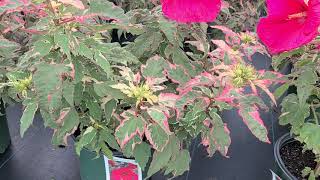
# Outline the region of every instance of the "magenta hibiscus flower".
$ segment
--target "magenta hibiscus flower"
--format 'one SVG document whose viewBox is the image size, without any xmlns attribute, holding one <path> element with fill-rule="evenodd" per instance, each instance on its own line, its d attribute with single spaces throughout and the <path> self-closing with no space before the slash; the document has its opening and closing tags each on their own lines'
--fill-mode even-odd
<svg viewBox="0 0 320 180">
<path fill-rule="evenodd" d="M 181 23 L 186 23 L 207 22 L 211 22 L 215 20 L 220 11 L 221 5 L 221 0 L 161 0 L 162 6 L 162 10 L 165 16 L 172 20 L 174 20 Z"/>
<path fill-rule="evenodd" d="M 294 49 L 306 44 L 313 40 L 318 34 L 318 28 L 320 24 L 320 0 L 267 0 L 268 16 L 260 19 L 257 30 L 259 36 L 262 42 L 266 45 L 269 50 L 271 54 L 276 54 Z"/>
</svg>

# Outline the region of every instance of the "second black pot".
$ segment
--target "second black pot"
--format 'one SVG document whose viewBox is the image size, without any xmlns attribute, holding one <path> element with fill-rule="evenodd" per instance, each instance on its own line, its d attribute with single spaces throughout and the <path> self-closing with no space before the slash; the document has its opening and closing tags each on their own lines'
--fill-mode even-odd
<svg viewBox="0 0 320 180">
<path fill-rule="evenodd" d="M 281 160 L 280 150 L 283 146 L 294 141 L 297 141 L 289 134 L 291 133 L 288 133 L 279 138 L 275 144 L 274 149 L 274 154 L 277 167 L 276 173 L 282 178 L 288 180 L 299 180 L 293 175 L 292 175 L 286 167 L 282 159 Z"/>
</svg>

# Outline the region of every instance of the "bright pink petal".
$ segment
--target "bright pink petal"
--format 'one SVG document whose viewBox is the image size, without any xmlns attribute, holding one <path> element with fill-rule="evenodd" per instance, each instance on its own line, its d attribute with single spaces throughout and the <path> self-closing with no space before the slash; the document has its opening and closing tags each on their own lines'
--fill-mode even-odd
<svg viewBox="0 0 320 180">
<path fill-rule="evenodd" d="M 161 1 L 162 5 L 162 10 L 165 16 L 169 18 L 178 22 L 185 23 L 206 22 L 211 22 L 215 20 L 217 16 L 220 11 L 221 5 L 221 0 L 163 0 Z"/>
<path fill-rule="evenodd" d="M 288 18 L 286 17 L 290 14 L 295 14 L 301 12 L 306 11 L 308 7 L 304 1 L 305 0 L 267 0 L 267 2 L 268 16 L 279 17 L 283 17 Z"/>
<path fill-rule="evenodd" d="M 272 12 L 268 17 L 261 19 L 258 25 L 257 31 L 260 38 L 262 42 L 266 45 L 269 50 L 271 54 L 276 54 L 294 49 L 306 44 L 313 40 L 318 34 L 318 28 L 320 24 L 320 0 L 309 0 L 307 9 L 305 9 L 305 3 L 301 3 L 301 7 L 300 9 L 296 6 L 300 3 L 292 3 L 295 8 L 288 6 L 286 10 L 285 7 L 280 7 L 284 4 L 280 3 L 280 4 L 277 10 L 278 3 L 274 2 L 270 7 Z M 298 13 L 306 13 L 306 17 L 298 17 L 289 19 L 289 16 L 297 14 Z M 276 14 L 282 14 L 282 18 L 281 18 Z M 280 13 L 277 13 L 276 11 L 284 10 Z M 296 2 L 291 0 L 290 2 Z M 284 16 L 283 16 L 285 13 L 288 13 Z M 298 9 L 294 11 L 294 9 Z"/>
</svg>

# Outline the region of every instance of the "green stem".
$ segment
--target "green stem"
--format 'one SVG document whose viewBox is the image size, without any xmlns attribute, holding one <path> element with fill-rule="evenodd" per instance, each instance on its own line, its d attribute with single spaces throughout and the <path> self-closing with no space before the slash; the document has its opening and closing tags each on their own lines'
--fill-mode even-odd
<svg viewBox="0 0 320 180">
<path fill-rule="evenodd" d="M 319 176 L 320 176 L 320 162 L 318 162 L 316 168 L 315 169 L 315 173 L 316 177 Z"/>
<path fill-rule="evenodd" d="M 319 120 L 316 113 L 314 106 L 313 102 L 312 104 L 311 102 L 311 109 L 313 113 L 314 117 L 315 120 L 317 125 L 319 125 Z"/>
</svg>

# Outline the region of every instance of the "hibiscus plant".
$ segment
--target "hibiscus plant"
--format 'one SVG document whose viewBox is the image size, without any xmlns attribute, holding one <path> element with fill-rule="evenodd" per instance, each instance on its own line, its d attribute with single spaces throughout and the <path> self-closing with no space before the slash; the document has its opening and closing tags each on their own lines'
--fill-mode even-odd
<svg viewBox="0 0 320 180">
<path fill-rule="evenodd" d="M 20 130 L 22 137 L 31 124 L 35 113 L 39 111 L 46 126 L 53 129 L 52 143 L 56 145 L 67 144 L 67 138 L 78 129 L 81 133 L 77 136 L 76 153 L 81 155 L 81 149 L 86 148 L 98 154 L 102 153 L 111 159 L 113 151 L 119 151 L 129 158 L 134 158 L 149 177 L 162 169 L 167 175 L 179 176 L 189 169 L 190 157 L 188 149 L 192 140 L 199 136 L 211 157 L 216 151 L 227 157 L 228 149 L 231 142 L 227 121 L 221 118 L 220 112 L 235 108 L 253 134 L 261 141 L 269 143 L 267 130 L 259 114 L 259 110 L 266 110 L 268 106 L 261 100 L 260 93 L 266 93 L 274 105 L 276 101 L 269 89 L 272 84 L 283 82 L 282 75 L 275 72 L 255 69 L 252 65 L 252 56 L 256 53 L 268 54 L 254 32 L 254 21 L 250 22 L 247 29 L 241 22 L 242 14 L 234 10 L 241 9 L 248 14 L 247 6 L 253 5 L 230 1 L 231 4 L 217 0 L 208 1 L 176 0 L 177 4 L 170 0 L 155 1 L 109 0 L 35 0 L 31 2 L 27 0 L 0 0 L 0 23 L 1 97 L 7 101 L 23 102 L 24 107 Z M 251 18 L 260 16 L 256 8 L 265 9 L 255 2 L 253 8 L 249 12 Z M 216 19 L 222 7 L 223 11 L 216 23 L 207 24 Z M 241 32 L 235 32 L 224 25 L 229 24 Z M 238 14 L 236 22 L 232 22 L 231 14 Z"/>
<path fill-rule="evenodd" d="M 320 108 L 320 65 L 319 48 L 320 44 L 318 31 L 320 23 L 320 0 L 294 1 L 285 0 L 274 3 L 272 0 L 267 0 L 268 16 L 261 19 L 258 26 L 258 34 L 263 43 L 267 46 L 270 53 L 273 54 L 273 65 L 275 69 L 280 69 L 284 65 L 289 63 L 293 66 L 292 71 L 287 77 L 286 82 L 275 91 L 275 96 L 279 97 L 286 93 L 289 87 L 296 89 L 295 92 L 292 92 L 285 96 L 281 104 L 282 110 L 279 120 L 280 124 L 285 125 L 289 124 L 291 127 L 291 133 L 295 135 L 295 139 L 301 142 L 304 146 L 304 150 L 312 150 L 316 157 L 318 163 L 314 169 L 307 167 L 303 170 L 302 174 L 312 180 L 320 176 L 320 126 L 319 122 Z"/>
</svg>

